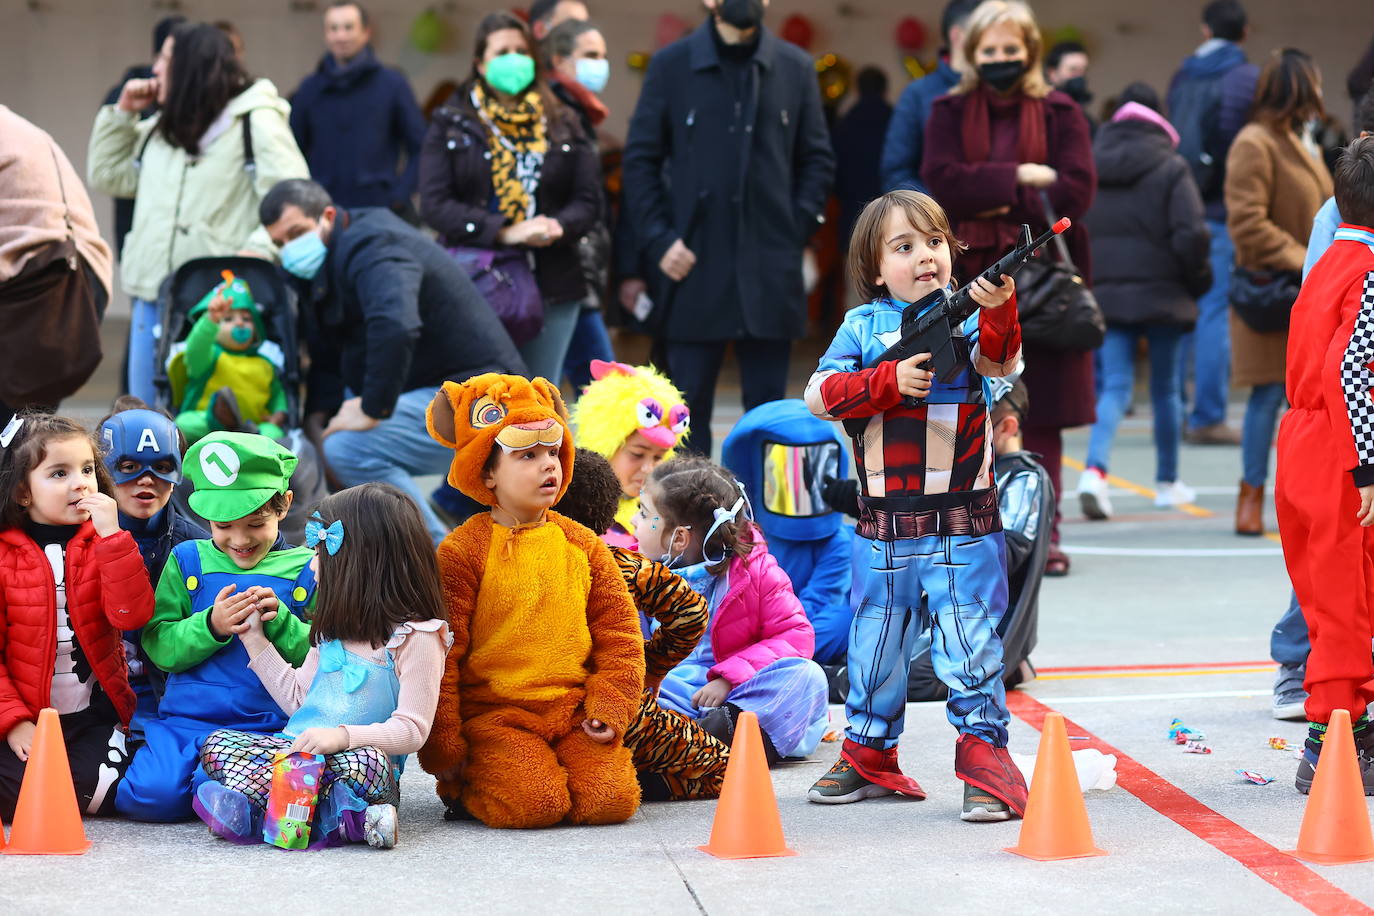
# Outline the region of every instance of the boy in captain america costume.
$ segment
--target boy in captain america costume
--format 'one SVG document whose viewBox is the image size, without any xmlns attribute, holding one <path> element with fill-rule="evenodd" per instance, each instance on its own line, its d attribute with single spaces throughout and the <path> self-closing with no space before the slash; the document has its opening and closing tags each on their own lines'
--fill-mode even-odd
<svg viewBox="0 0 1374 916">
<path fill-rule="evenodd" d="M 960 328 L 970 353 L 969 366 L 949 385 L 919 367 L 932 357 L 929 353 L 873 364 L 900 336 L 903 308 L 949 285 L 955 241 L 944 211 L 928 195 L 895 190 L 869 203 L 857 221 L 848 259 L 851 276 L 867 303 L 850 311 L 808 384 L 805 399 L 812 412 L 823 419 L 865 419 L 867 424 L 853 440 L 861 487 L 858 535 L 873 540 L 869 573 L 850 635 L 846 711 L 849 723 L 839 762 L 809 790 L 809 800 L 832 805 L 898 792 L 920 800 L 926 794 L 898 765 L 898 741 L 904 726 L 907 677 L 914 642 L 928 612 L 933 630 L 932 656 L 938 674 L 951 690 L 946 715 L 959 732 L 954 769 L 965 785 L 962 819 L 973 821 L 1003 820 L 1024 814 L 1026 782 L 1006 751 L 1008 715 L 1002 681 L 1003 649 L 996 630 L 1007 604 L 1006 558 L 994 478 L 987 404 L 991 401 L 985 377 L 1009 375 L 1019 365 L 1021 345 L 1012 278 L 1004 277 L 1000 287 L 978 278 L 970 293 L 981 308 Z"/>
<path fill-rule="evenodd" d="M 192 509 L 211 522 L 211 540 L 187 541 L 174 548 L 156 588 L 153 618 L 143 630 L 143 648 L 148 657 L 168 674 L 158 718 L 145 724 L 146 743 L 136 754 L 116 799 L 117 811 L 135 820 L 171 821 L 191 819 L 194 789 L 207 778 L 198 764 L 202 741 L 219 727 L 268 734 L 282 730 L 287 718 L 253 671 L 236 629 L 251 615 L 260 614 L 266 636 L 292 666 L 300 665 L 308 652 L 310 626 L 304 618 L 314 602 L 316 580 L 310 567 L 313 549 L 288 546 L 277 530 L 291 503 L 290 478 L 298 460 L 282 446 L 260 435 L 218 432 L 210 434 L 187 451 L 183 468 L 196 487 L 189 500 Z"/>
</svg>

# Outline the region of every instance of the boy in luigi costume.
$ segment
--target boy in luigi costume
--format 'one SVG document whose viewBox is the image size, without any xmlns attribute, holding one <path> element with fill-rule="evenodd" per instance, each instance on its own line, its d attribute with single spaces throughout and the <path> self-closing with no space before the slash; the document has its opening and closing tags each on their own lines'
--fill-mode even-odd
<svg viewBox="0 0 1374 916">
<path fill-rule="evenodd" d="M 273 439 L 279 439 L 287 419 L 287 401 L 274 364 L 258 352 L 266 336 L 259 309 L 246 282 L 224 270 L 224 279 L 190 310 L 188 317 L 195 321 L 186 341 L 186 349 L 172 358 L 168 371 L 174 398 L 179 400 L 180 410 L 175 422 L 192 444 L 215 430 L 258 432 Z"/>
<path fill-rule="evenodd" d="M 211 539 L 186 541 L 174 547 L 157 586 L 154 616 L 143 630 L 142 645 L 149 659 L 168 674 L 159 717 L 145 724 L 146 744 L 138 750 L 117 795 L 116 808 L 136 820 L 171 821 L 191 818 L 194 788 L 207 778 L 199 767 L 200 746 L 206 735 L 220 727 L 267 734 L 282 730 L 287 718 L 250 668 L 252 661 L 236 634 L 243 631 L 251 615 L 261 615 L 267 637 L 290 664 L 300 666 L 309 648 L 309 624 L 303 619 L 314 603 L 315 587 L 311 548 L 288 546 L 277 530 L 293 499 L 288 485 L 297 460 L 288 450 L 262 435 L 214 432 L 190 447 L 182 465 L 195 490 L 188 498 L 192 509 L 210 522 Z"/>
</svg>

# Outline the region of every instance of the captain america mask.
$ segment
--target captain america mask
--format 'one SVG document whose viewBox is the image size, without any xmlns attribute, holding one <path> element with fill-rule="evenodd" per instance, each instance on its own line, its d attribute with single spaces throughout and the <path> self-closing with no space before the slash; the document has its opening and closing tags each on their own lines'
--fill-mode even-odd
<svg viewBox="0 0 1374 916">
<path fill-rule="evenodd" d="M 179 432 L 173 421 L 160 413 L 144 408 L 117 413 L 102 423 L 102 439 L 105 446 L 104 461 L 117 485 L 136 480 L 148 473 L 175 486 L 183 480 Z"/>
</svg>

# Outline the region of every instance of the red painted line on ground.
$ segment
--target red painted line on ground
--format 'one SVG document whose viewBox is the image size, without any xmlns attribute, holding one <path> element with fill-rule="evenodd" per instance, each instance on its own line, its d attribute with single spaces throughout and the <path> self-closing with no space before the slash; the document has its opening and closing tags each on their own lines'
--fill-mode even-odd
<svg viewBox="0 0 1374 916">
<path fill-rule="evenodd" d="M 1109 671 L 1178 670 L 1241 667 L 1248 667 L 1277 664 L 1270 659 L 1264 660 L 1203 663 L 1121 665 L 1087 666 L 1072 666 L 1035 668 L 1039 674 Z"/>
<path fill-rule="evenodd" d="M 1134 759 L 1065 718 L 1068 734 L 1085 737 L 1091 740 L 1075 742 L 1074 748 L 1094 747 L 1103 753 L 1117 756 L 1118 784 L 1147 805 L 1237 862 L 1299 904 L 1318 914 L 1374 914 L 1374 909 L 1333 884 L 1305 865 L 1202 803 Z M 1010 711 L 1038 730 L 1042 729 L 1046 714 L 1055 710 L 1020 691 L 1008 691 L 1007 702 Z"/>
</svg>

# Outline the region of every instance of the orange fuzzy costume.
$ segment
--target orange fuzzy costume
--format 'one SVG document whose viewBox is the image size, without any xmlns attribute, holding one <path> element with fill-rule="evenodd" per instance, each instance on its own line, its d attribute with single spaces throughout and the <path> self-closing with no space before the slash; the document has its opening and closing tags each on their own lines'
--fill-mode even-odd
<svg viewBox="0 0 1374 916">
<path fill-rule="evenodd" d="M 639 789 L 629 751 L 621 738 L 639 706 L 644 672 L 643 644 L 635 607 L 611 551 L 590 531 L 550 510 L 544 522 L 508 528 L 483 512 L 450 533 L 438 548 L 438 563 L 454 641 L 448 656 L 433 728 L 419 755 L 421 766 L 438 777 L 437 792 L 451 807 L 457 802 L 490 827 L 530 828 L 572 823 L 614 823 L 629 819 L 639 804 Z M 482 469 L 494 447 L 525 448 L 560 434 L 564 489 L 572 474 L 573 443 L 561 397 L 545 380 L 490 374 L 461 383 L 446 382 L 427 412 L 430 434 L 456 452 L 448 479 L 460 492 L 491 506 L 495 497 L 482 480 Z M 580 727 L 585 719 L 598 719 L 616 732 L 611 744 L 595 743 Z"/>
</svg>

